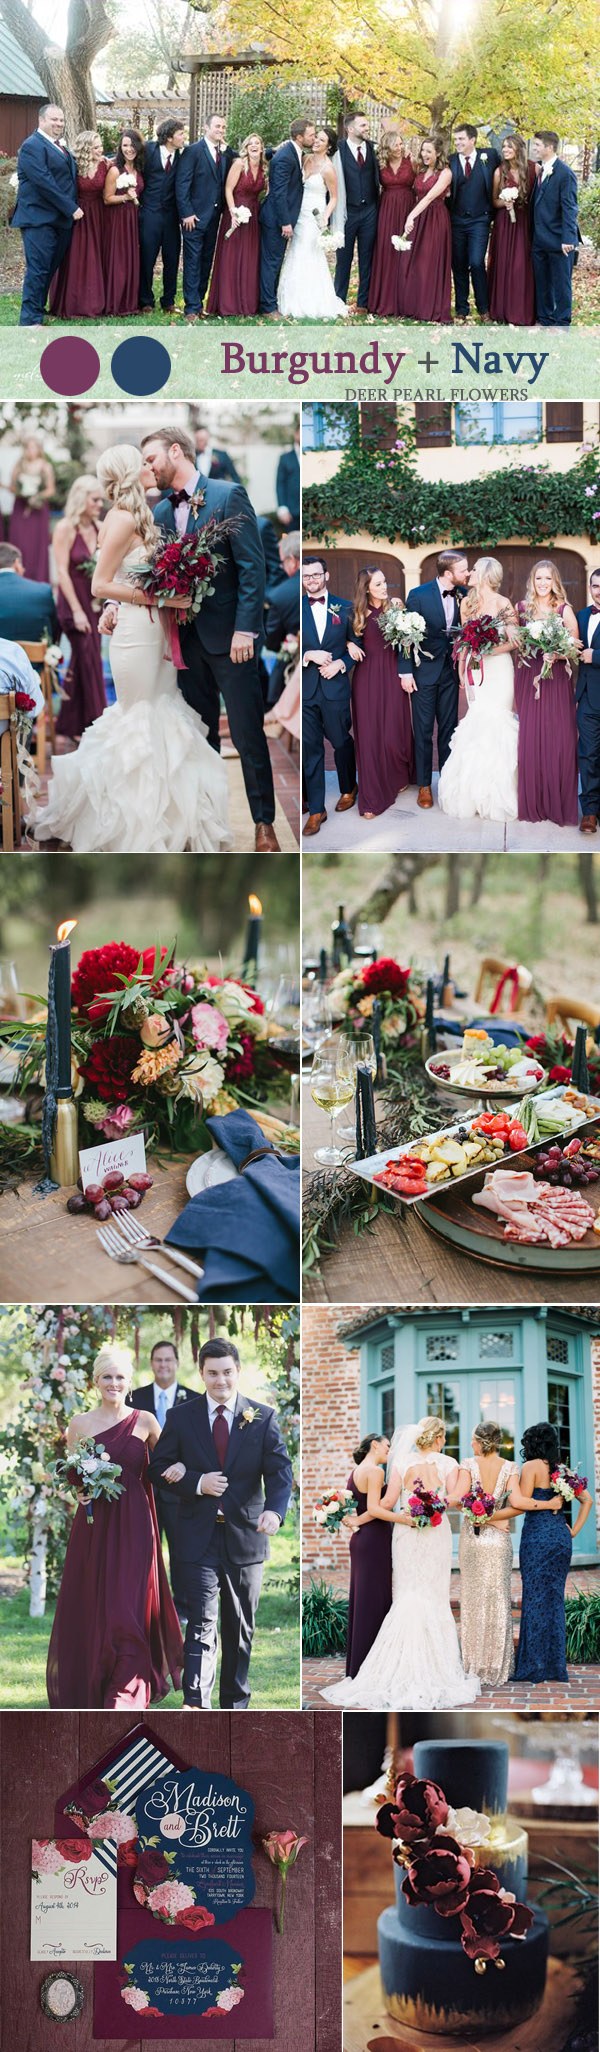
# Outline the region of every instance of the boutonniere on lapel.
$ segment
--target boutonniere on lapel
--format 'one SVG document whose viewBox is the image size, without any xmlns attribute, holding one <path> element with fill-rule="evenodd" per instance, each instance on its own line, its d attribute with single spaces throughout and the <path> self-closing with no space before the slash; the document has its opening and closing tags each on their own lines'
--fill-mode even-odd
<svg viewBox="0 0 600 2052">
<path fill-rule="evenodd" d="M 337 626 L 341 624 L 341 614 L 338 607 L 330 602 L 329 607 L 329 615 L 331 623 Z"/>
<path fill-rule="evenodd" d="M 480 162 L 483 164 L 487 164 L 488 160 L 488 152 L 479 152 Z"/>
<path fill-rule="evenodd" d="M 259 1415 L 258 1409 L 249 1406 L 244 1409 L 239 1418 L 239 1430 L 243 1430 L 248 1425 L 252 1424 Z"/>
<path fill-rule="evenodd" d="M 205 492 L 198 490 L 191 497 L 189 503 L 189 509 L 191 514 L 195 517 L 200 509 L 205 504 Z"/>
</svg>

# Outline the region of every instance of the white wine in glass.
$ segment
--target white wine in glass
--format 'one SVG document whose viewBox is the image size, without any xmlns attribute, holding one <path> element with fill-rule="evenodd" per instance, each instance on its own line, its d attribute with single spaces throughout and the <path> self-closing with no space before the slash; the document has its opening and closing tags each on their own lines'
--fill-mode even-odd
<svg viewBox="0 0 600 2052">
<path fill-rule="evenodd" d="M 331 1125 L 330 1145 L 315 1151 L 315 1159 L 323 1166 L 338 1166 L 344 1161 L 344 1154 L 335 1144 L 335 1120 L 345 1105 L 349 1103 L 354 1093 L 354 1086 L 350 1076 L 338 1073 L 336 1052 L 327 1052 L 319 1050 L 314 1055 L 311 1077 L 311 1094 L 315 1103 L 329 1114 Z"/>
</svg>

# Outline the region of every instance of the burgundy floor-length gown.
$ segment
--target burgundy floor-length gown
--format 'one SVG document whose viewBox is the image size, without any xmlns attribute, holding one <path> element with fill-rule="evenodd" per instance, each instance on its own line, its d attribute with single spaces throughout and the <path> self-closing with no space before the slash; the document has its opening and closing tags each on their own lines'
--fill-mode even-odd
<svg viewBox="0 0 600 2052">
<path fill-rule="evenodd" d="M 140 266 L 139 201 L 145 185 L 141 176 L 138 172 L 136 178 L 138 205 L 129 200 L 124 204 L 104 206 L 105 315 L 112 318 L 137 313 L 139 304 Z"/>
<path fill-rule="evenodd" d="M 491 236 L 488 272 L 489 308 L 492 321 L 514 325 L 532 325 L 535 319 L 535 288 L 531 249 L 530 210 L 528 202 L 519 201 L 516 196 L 516 181 L 512 177 L 509 182 L 515 186 L 514 225 L 506 208 L 502 206 L 495 211 Z M 535 172 L 532 164 L 529 168 L 529 193 L 535 181 Z"/>
<path fill-rule="evenodd" d="M 104 712 L 106 704 L 101 655 L 101 641 L 97 613 L 93 607 L 90 575 L 82 566 L 89 556 L 82 534 L 77 530 L 70 553 L 69 572 L 80 605 L 90 622 L 91 632 L 85 633 L 75 629 L 70 605 L 64 593 L 58 588 L 57 609 L 61 630 L 67 634 L 71 647 L 71 657 L 64 687 L 68 695 L 62 702 L 56 725 L 58 734 L 78 740 L 86 728 Z"/>
<path fill-rule="evenodd" d="M 397 317 L 403 313 L 403 290 L 409 254 L 394 250 L 391 239 L 392 235 L 402 235 L 408 214 L 414 201 L 415 169 L 410 157 L 403 160 L 394 172 L 390 164 L 381 165 L 381 178 L 382 195 L 378 212 L 377 229 L 368 296 L 368 311 L 383 317 Z"/>
<path fill-rule="evenodd" d="M 49 578 L 50 519 L 49 505 L 46 501 L 41 507 L 31 507 L 26 497 L 16 494 L 9 521 L 9 542 L 21 552 L 26 577 L 35 581 L 47 583 Z"/>
<path fill-rule="evenodd" d="M 146 1708 L 151 1701 L 159 1701 L 169 1692 L 170 1676 L 176 1689 L 181 1685 L 182 1638 L 161 1552 L 153 1495 L 148 1476 L 147 1444 L 134 1434 L 138 1413 L 131 1409 L 126 1418 L 94 1435 L 122 1470 L 123 1493 L 112 1502 L 101 1500 L 93 1504 L 93 1523 L 88 1522 L 85 1506 L 78 1507 L 70 1533 L 48 1654 L 47 1685 L 49 1704 L 58 1708 Z"/>
<path fill-rule="evenodd" d="M 392 1544 L 393 1524 L 376 1518 L 353 1534 L 350 1543 L 350 1581 L 346 1659 L 346 1674 L 352 1678 L 357 1674 L 373 1644 L 391 1606 L 392 1596 Z M 358 1490 L 351 1474 L 347 1486 L 355 1498 L 357 1515 L 367 1512 L 367 1496 Z"/>
<path fill-rule="evenodd" d="M 404 257 L 399 256 L 399 262 L 407 264 L 403 290 L 403 316 L 423 322 L 449 322 L 451 318 L 451 224 L 446 198 L 442 196 L 433 201 L 417 219 L 411 236 L 412 246 L 410 253 Z M 438 172 L 416 173 L 414 195 L 415 203 L 421 200 L 439 176 Z"/>
<path fill-rule="evenodd" d="M 207 307 L 207 314 L 224 318 L 256 315 L 259 305 L 260 242 L 259 206 L 266 189 L 265 173 L 261 168 L 255 178 L 250 171 L 242 170 L 234 191 L 235 204 L 250 208 L 251 220 L 241 225 L 230 236 L 231 220 L 228 207 L 223 213 L 219 228 Z"/>
<path fill-rule="evenodd" d="M 379 627 L 379 613 L 375 610 L 368 614 L 360 644 L 364 651 L 364 659 L 354 667 L 352 689 L 353 728 L 358 768 L 358 807 L 361 815 L 367 812 L 379 815 L 393 805 L 400 791 L 414 781 L 414 750 L 409 696 L 403 690 L 399 679 L 397 654 L 384 640 Z"/>
<path fill-rule="evenodd" d="M 105 246 L 105 218 L 109 210 L 104 207 L 103 194 L 109 163 L 104 157 L 99 163 L 93 177 L 78 177 L 78 202 L 83 210 L 83 219 L 75 221 L 68 251 L 52 283 L 49 304 L 51 313 L 61 318 L 100 318 L 105 310 L 104 250 Z"/>
<path fill-rule="evenodd" d="M 577 825 L 579 816 L 578 797 L 578 735 L 575 698 L 576 671 L 570 678 L 565 662 L 554 661 L 550 675 L 540 682 L 538 699 L 535 692 L 535 682 L 542 668 L 541 656 L 537 664 L 526 665 L 521 659 L 515 663 L 515 701 L 519 719 L 518 770 L 518 818 L 527 821 L 551 821 L 559 825 Z M 521 605 L 517 611 L 522 624 L 526 618 Z"/>
</svg>

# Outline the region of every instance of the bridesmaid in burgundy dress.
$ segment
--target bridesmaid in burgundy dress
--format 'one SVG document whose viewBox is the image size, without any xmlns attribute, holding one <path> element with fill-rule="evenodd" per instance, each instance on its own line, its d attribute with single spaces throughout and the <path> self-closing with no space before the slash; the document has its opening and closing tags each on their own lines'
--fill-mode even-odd
<svg viewBox="0 0 600 2052">
<path fill-rule="evenodd" d="M 406 270 L 401 288 L 404 317 L 424 322 L 449 322 L 451 318 L 451 222 L 446 200 L 452 181 L 451 172 L 433 139 L 425 139 L 420 150 L 420 164 L 415 179 L 417 202 L 408 213 L 404 233 L 413 239 L 410 254 L 399 253 L 398 261 Z"/>
<path fill-rule="evenodd" d="M 133 129 L 123 132 L 114 162 L 109 167 L 104 187 L 103 198 L 105 208 L 110 210 L 105 220 L 105 314 L 112 318 L 135 314 L 139 308 L 140 265 L 139 200 L 144 188 L 143 174 L 144 144 L 140 134 Z"/>
<path fill-rule="evenodd" d="M 69 696 L 62 701 L 57 722 L 57 733 L 77 741 L 87 727 L 106 709 L 98 615 L 93 606 L 90 573 L 82 566 L 97 552 L 98 528 L 104 505 L 103 494 L 95 477 L 84 475 L 75 481 L 68 495 L 63 516 L 55 529 L 53 544 L 58 583 L 57 608 L 61 629 L 68 637 L 71 647 L 71 658 L 65 684 Z"/>
<path fill-rule="evenodd" d="M 368 298 L 368 311 L 381 317 L 397 317 L 403 313 L 402 287 L 405 277 L 406 259 L 403 266 L 392 243 L 392 235 L 402 236 L 414 193 L 415 168 L 409 143 L 404 142 L 399 130 L 388 130 L 383 134 L 379 152 L 382 193 L 377 216 L 377 227 Z"/>
<path fill-rule="evenodd" d="M 228 173 L 225 189 L 225 208 L 220 222 L 207 307 L 207 314 L 224 318 L 256 315 L 259 307 L 260 240 L 259 207 L 267 188 L 265 151 L 261 136 L 252 132 L 242 143 Z M 248 209 L 251 217 L 236 224 L 238 208 Z"/>
<path fill-rule="evenodd" d="M 535 316 L 535 289 L 531 250 L 530 199 L 536 176 L 534 165 L 528 162 L 526 145 L 522 137 L 516 134 L 506 138 L 502 146 L 501 163 L 494 174 L 493 189 L 494 219 L 490 244 L 488 275 L 490 316 L 493 321 L 517 326 L 534 324 Z"/>
<path fill-rule="evenodd" d="M 515 666 L 515 702 L 519 717 L 518 776 L 518 818 L 529 821 L 552 821 L 559 825 L 578 825 L 578 735 L 575 699 L 576 669 L 570 677 L 565 661 L 555 660 L 550 675 L 539 682 L 539 698 L 535 689 L 542 665 L 541 657 L 535 665 L 518 660 Z M 516 608 L 520 623 L 558 612 L 575 643 L 579 641 L 578 625 L 556 566 L 549 560 L 542 560 L 534 566 L 528 581 L 524 601 Z"/>
<path fill-rule="evenodd" d="M 54 471 L 44 454 L 42 445 L 36 436 L 28 436 L 10 477 L 10 488 L 15 496 L 9 523 L 9 541 L 20 551 L 26 577 L 39 582 L 49 582 L 50 505 L 55 489 Z"/>
<path fill-rule="evenodd" d="M 75 221 L 68 251 L 52 283 L 49 304 L 51 313 L 63 319 L 100 318 L 105 310 L 104 253 L 105 231 L 103 197 L 108 168 L 100 135 L 93 131 L 84 131 L 75 139 L 74 154 L 78 169 L 78 203 L 83 211 L 83 219 Z"/>
<path fill-rule="evenodd" d="M 115 1500 L 95 1500 L 90 1522 L 81 1498 L 69 1537 L 47 1660 L 47 1689 L 50 1706 L 68 1709 L 146 1709 L 151 1701 L 160 1701 L 181 1680 L 182 1638 L 161 1552 L 153 1493 L 148 1478 L 148 1452 L 161 1434 L 157 1421 L 150 1413 L 130 1407 L 126 1401 L 132 1378 L 132 1362 L 125 1349 L 108 1342 L 95 1359 L 93 1377 L 101 1402 L 93 1411 L 71 1418 L 67 1434 L 67 1455 L 83 1439 L 94 1438 L 121 1469 L 121 1493 Z"/>
<path fill-rule="evenodd" d="M 353 638 L 362 650 L 362 657 L 354 667 L 352 687 L 352 718 L 358 770 L 358 806 L 360 815 L 370 820 L 386 811 L 414 780 L 414 750 L 409 697 L 400 684 L 397 652 L 384 640 L 379 627 L 379 619 L 388 601 L 387 583 L 382 572 L 373 565 L 359 572 L 354 602 Z"/>
<path fill-rule="evenodd" d="M 357 1674 L 378 1633 L 391 1606 L 392 1594 L 392 1537 L 393 1513 L 379 1509 L 385 1487 L 385 1465 L 389 1451 L 389 1439 L 369 1433 L 354 1452 L 354 1466 L 347 1485 L 355 1500 L 357 1516 L 364 1521 L 350 1539 L 350 1578 L 346 1672 L 352 1678 Z"/>
</svg>

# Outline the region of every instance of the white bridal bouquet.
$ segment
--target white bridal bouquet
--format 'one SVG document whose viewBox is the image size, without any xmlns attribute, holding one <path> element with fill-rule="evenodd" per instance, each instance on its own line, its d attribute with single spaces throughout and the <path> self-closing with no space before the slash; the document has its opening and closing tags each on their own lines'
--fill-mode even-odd
<svg viewBox="0 0 600 2052">
<path fill-rule="evenodd" d="M 411 238 L 404 235 L 392 234 L 391 239 L 392 245 L 398 252 L 402 253 L 409 252 L 412 247 L 412 242 Z"/>
<path fill-rule="evenodd" d="M 420 663 L 423 641 L 426 630 L 425 618 L 419 612 L 405 610 L 400 602 L 392 600 L 389 604 L 379 615 L 379 625 L 385 642 L 395 649 L 400 649 L 404 657 L 413 656 L 416 666 Z"/>
<path fill-rule="evenodd" d="M 119 173 L 116 182 L 116 191 L 124 194 L 138 205 L 137 186 L 136 174 L 124 170 Z"/>
<path fill-rule="evenodd" d="M 325 251 L 329 250 L 336 252 L 343 248 L 345 239 L 343 231 L 333 230 L 326 225 L 322 230 L 320 236 L 320 242 Z"/>
<path fill-rule="evenodd" d="M 538 699 L 541 680 L 550 677 L 554 661 L 564 661 L 569 675 L 572 675 L 572 667 L 578 663 L 579 649 L 557 612 L 540 619 L 533 618 L 525 622 L 519 630 L 518 645 L 525 664 L 530 665 L 536 663 L 542 654 L 542 667 L 534 682 L 535 695 Z"/>
<path fill-rule="evenodd" d="M 92 1502 L 100 1500 L 114 1501 L 123 1491 L 123 1485 L 118 1479 L 122 1473 L 121 1465 L 113 1462 L 102 1443 L 94 1438 L 80 1438 L 75 1449 L 63 1459 L 56 1461 L 51 1472 L 56 1481 L 67 1482 L 69 1486 L 83 1492 L 87 1523 L 93 1524 Z"/>
<path fill-rule="evenodd" d="M 235 231 L 237 227 L 245 225 L 251 220 L 251 209 L 243 204 L 234 208 L 230 227 L 227 231 L 224 239 L 228 240 Z"/>
</svg>

